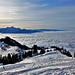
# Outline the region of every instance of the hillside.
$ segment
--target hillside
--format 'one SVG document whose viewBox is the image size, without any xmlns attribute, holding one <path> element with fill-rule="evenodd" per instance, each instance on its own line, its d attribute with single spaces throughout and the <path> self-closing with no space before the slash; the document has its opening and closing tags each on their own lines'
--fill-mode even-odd
<svg viewBox="0 0 75 75">
<path fill-rule="evenodd" d="M 59 52 L 53 51 L 55 52 L 50 52 L 43 55 L 33 56 L 35 57 L 30 57 L 26 59 L 25 59 L 22 61 L 15 64 L 13 64 L 5 65 L 3 69 L 3 66 L 0 66 L 0 75 L 74 75 L 75 73 L 75 62 L 74 64 L 75 60 L 75 59 L 69 58 L 60 54 Z"/>
<path fill-rule="evenodd" d="M 17 45 L 19 45 L 20 42 L 21 45 L 25 45 L 31 48 L 33 48 L 34 43 L 35 44 L 39 47 L 45 46 L 43 47 L 48 48 L 49 51 L 48 51 L 43 54 L 34 55 L 33 53 L 32 57 L 28 56 L 29 57 L 24 57 L 23 60 L 19 60 L 19 62 L 15 62 L 15 64 L 12 60 L 13 64 L 12 64 L 8 62 L 6 63 L 7 62 L 3 63 L 7 65 L 2 65 L 4 64 L 0 63 L 0 75 L 75 75 L 75 59 L 74 55 L 75 49 L 75 32 L 71 32 L 67 31 L 69 32 L 45 32 L 32 34 L 13 34 L 10 35 L 10 34 L 1 34 L 1 37 L 4 35 L 6 36 L 6 35 L 10 36 L 11 38 L 9 38 L 10 45 L 8 42 L 4 42 L 7 40 L 5 36 L 5 38 L 0 38 L 2 39 L 0 43 L 0 58 L 2 53 L 3 57 L 6 56 L 5 58 L 7 58 L 8 54 L 14 55 L 15 52 L 16 54 L 20 52 L 20 54 L 24 53 L 25 50 L 22 51 L 20 48 L 16 46 L 12 46 L 12 44 Z M 69 57 L 63 54 L 66 50 L 70 52 L 71 52 L 72 56 L 73 57 Z M 58 47 L 56 47 L 52 45 L 56 45 Z M 49 45 L 48 47 L 47 45 L 48 43 Z M 11 36 L 12 35 L 13 36 L 13 37 L 11 37 Z M 27 44 L 28 42 L 29 44 L 29 45 Z M 42 44 L 42 45 L 40 44 L 41 42 Z M 40 50 L 37 51 L 40 52 Z M 27 52 L 28 52 L 28 50 L 26 51 Z M 14 37 L 14 35 L 16 36 Z M 56 44 L 53 44 L 54 43 Z M 45 45 L 46 44 L 46 47 Z M 32 46 L 29 46 L 30 45 Z"/>
</svg>

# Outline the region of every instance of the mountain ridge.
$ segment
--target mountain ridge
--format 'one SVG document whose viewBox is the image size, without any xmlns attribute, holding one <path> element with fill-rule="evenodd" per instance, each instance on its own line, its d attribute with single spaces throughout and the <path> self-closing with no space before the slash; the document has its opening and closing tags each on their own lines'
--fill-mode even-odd
<svg viewBox="0 0 75 75">
<path fill-rule="evenodd" d="M 33 30 L 29 29 L 25 29 L 17 28 L 12 26 L 12 27 L 0 28 L 0 33 L 33 33 L 46 31 L 61 31 L 63 30 L 51 29 L 35 29 Z"/>
</svg>

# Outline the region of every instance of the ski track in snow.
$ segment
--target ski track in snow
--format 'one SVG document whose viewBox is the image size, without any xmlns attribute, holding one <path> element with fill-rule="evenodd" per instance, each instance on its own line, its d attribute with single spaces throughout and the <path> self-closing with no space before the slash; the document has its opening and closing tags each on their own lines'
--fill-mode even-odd
<svg viewBox="0 0 75 75">
<path fill-rule="evenodd" d="M 73 62 L 67 63 L 66 64 L 65 63 L 64 64 L 57 64 L 57 65 L 46 65 L 46 66 L 39 66 L 40 67 L 30 68 L 30 69 L 25 68 L 24 65 L 23 66 L 21 64 L 19 64 L 20 65 L 20 67 L 19 66 L 16 66 L 17 68 L 16 71 L 14 70 L 15 68 L 12 69 L 10 66 L 11 69 L 8 69 L 6 68 L 6 71 L 1 72 L 1 74 L 5 74 L 5 75 L 18 75 L 18 74 L 22 74 L 23 75 L 24 74 L 24 75 L 26 74 L 29 73 L 30 75 L 40 75 L 41 74 L 44 75 L 44 73 L 46 73 L 47 72 L 48 73 L 48 72 L 52 74 L 60 74 L 61 75 L 61 74 L 63 75 L 63 74 L 67 74 L 68 73 L 68 74 L 73 74 L 73 73 L 71 73 L 72 68 L 75 71 L 75 67 L 74 66 L 72 66 L 72 64 L 74 63 L 74 61 Z M 71 65 L 70 63 L 72 63 Z M 25 64 L 26 66 L 27 64 Z M 68 64 L 67 66 L 66 64 Z M 67 72 L 67 71 L 69 71 Z M 62 73 L 64 73 L 62 74 Z M 64 64 L 65 64 L 65 65 Z M 24 68 L 23 67 L 24 67 Z M 67 70 L 67 71 L 66 71 Z M 52 73 L 51 72 L 52 72 Z M 75 72 L 74 72 L 75 73 Z"/>
<path fill-rule="evenodd" d="M 58 58 L 56 61 L 56 59 L 52 59 L 51 61 L 48 59 L 46 58 L 50 58 L 51 60 L 51 55 L 44 55 L 40 56 L 42 55 L 38 56 L 40 55 L 37 56 L 38 58 L 37 60 L 36 56 L 34 57 L 26 59 L 21 62 L 14 64 L 10 65 L 6 65 L 5 68 L 7 70 L 4 70 L 1 66 L 0 69 L 0 75 L 47 75 L 45 74 L 50 75 L 58 75 L 56 74 L 60 75 L 63 74 L 61 75 L 66 75 L 64 74 L 69 75 L 67 74 L 71 75 L 75 73 L 75 65 L 74 67 L 75 63 L 74 64 L 75 60 L 75 59 L 64 57 L 67 58 L 60 61 L 63 63 L 61 63 L 57 60 L 61 60 Z M 46 59 L 47 59 L 47 63 L 45 60 Z M 53 63 L 51 63 L 52 61 L 53 60 Z M 66 59 L 67 62 L 65 62 Z M 41 64 L 39 62 L 40 60 Z M 51 64 L 49 64 L 50 61 Z M 45 57 L 45 59 L 43 58 Z M 30 63 L 27 63 L 28 62 Z M 57 62 L 59 63 L 56 63 Z"/>
</svg>

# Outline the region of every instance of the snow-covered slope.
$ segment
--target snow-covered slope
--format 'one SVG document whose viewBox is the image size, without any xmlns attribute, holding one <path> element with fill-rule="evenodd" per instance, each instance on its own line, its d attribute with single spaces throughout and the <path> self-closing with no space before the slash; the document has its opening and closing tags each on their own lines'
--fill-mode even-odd
<svg viewBox="0 0 75 75">
<path fill-rule="evenodd" d="M 42 55 L 32 56 L 34 57 L 29 57 L 20 62 L 18 62 L 14 64 L 12 64 L 4 65 L 4 68 L 1 64 L 0 69 L 0 75 L 75 75 L 75 58 L 73 57 L 68 57 L 62 54 L 58 51 L 51 51 L 53 52 L 49 52 Z M 12 37 L 12 38 L 17 40 L 18 41 L 22 44 L 24 44 L 31 47 L 32 46 L 35 44 L 39 46 L 43 46 L 47 47 L 51 46 L 56 45 L 59 47 L 62 47 L 66 49 L 72 53 L 72 55 L 74 54 L 75 50 L 75 32 L 45 32 L 43 33 L 27 34 L 3 34 L 2 33 L 0 37 L 4 36 L 2 37 L 8 36 Z M 13 50 L 14 50 L 14 48 L 10 49 Z"/>
<path fill-rule="evenodd" d="M 9 53 L 13 53 L 11 54 L 16 53 L 17 53 L 16 50 L 19 49 L 17 46 L 10 46 L 7 44 L 0 41 L 0 55 L 5 56 L 7 56 Z"/>
<path fill-rule="evenodd" d="M 10 64 L 6 65 L 0 64 L 0 75 L 74 75 L 75 73 L 75 65 L 74 61 L 75 63 L 75 58 L 69 57 L 66 56 L 61 54 L 60 52 L 55 50 L 55 52 L 53 48 L 52 48 L 48 50 L 53 50 L 49 52 L 44 53 L 46 54 L 40 55 L 36 55 L 32 57 L 28 57 L 25 59 L 23 59 L 23 61 L 15 63 L 16 64 Z M 16 47 L 13 47 L 9 46 L 11 47 L 6 47 L 6 51 L 4 50 L 0 51 L 2 53 L 0 54 L 7 55 L 8 53 L 12 53 L 10 52 L 15 53 L 16 51 L 15 50 L 20 48 Z M 0 42 L 1 46 L 3 45 L 7 45 Z"/>
<path fill-rule="evenodd" d="M 74 58 L 69 58 L 65 56 L 61 55 L 57 50 L 57 52 L 53 52 L 42 55 L 40 55 L 29 58 L 26 59 L 21 62 L 15 64 L 9 65 L 11 64 L 8 65 L 3 66 L 5 67 L 1 66 L 0 67 L 0 75 L 75 75 L 75 62 L 74 64 L 75 60 Z"/>
</svg>

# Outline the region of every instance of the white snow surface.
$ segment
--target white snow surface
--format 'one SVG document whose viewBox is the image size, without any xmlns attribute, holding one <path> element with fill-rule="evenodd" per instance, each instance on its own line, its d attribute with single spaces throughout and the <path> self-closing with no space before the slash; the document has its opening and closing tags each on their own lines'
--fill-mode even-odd
<svg viewBox="0 0 75 75">
<path fill-rule="evenodd" d="M 34 57 L 29 57 L 20 62 L 18 62 L 14 64 L 3 65 L 5 66 L 3 67 L 2 63 L 0 66 L 0 75 L 75 75 L 75 58 L 73 57 L 68 57 L 64 55 L 63 55 L 58 51 L 51 51 L 53 52 L 49 52 L 42 55 L 32 56 Z M 75 32 L 71 31 L 62 31 L 58 32 L 45 32 L 39 33 L 29 34 L 0 34 L 1 35 L 0 37 L 1 38 L 2 38 L 1 36 L 6 37 L 4 36 L 8 36 L 16 40 L 22 44 L 24 44 L 30 47 L 31 47 L 35 44 L 39 46 L 43 46 L 48 47 L 55 45 L 57 45 L 59 47 L 63 47 L 71 52 L 72 54 L 73 55 L 75 51 Z M 15 49 L 17 48 L 14 48 L 10 47 L 13 48 L 8 51 L 14 52 L 12 51 Z M 5 54 L 8 52 L 7 50 Z"/>
<path fill-rule="evenodd" d="M 27 58 L 22 61 L 18 63 L 14 64 L 5 65 L 3 69 L 3 66 L 0 66 L 0 75 L 75 75 L 75 62 L 74 64 L 75 60 L 74 58 L 70 58 L 60 54 L 59 52 L 50 52 L 52 53 L 43 54 L 45 55 L 40 55 L 28 58 Z"/>
</svg>

